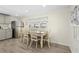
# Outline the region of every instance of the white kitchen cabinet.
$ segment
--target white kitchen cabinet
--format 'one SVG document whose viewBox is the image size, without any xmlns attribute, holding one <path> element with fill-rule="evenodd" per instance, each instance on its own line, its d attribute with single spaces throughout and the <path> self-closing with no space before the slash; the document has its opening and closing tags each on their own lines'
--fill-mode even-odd
<svg viewBox="0 0 79 59">
<path fill-rule="evenodd" d="M 5 39 L 5 30 L 2 30 L 2 34 L 1 32 L 2 36 L 2 39 Z"/>
<path fill-rule="evenodd" d="M 11 24 L 11 21 L 10 16 L 5 16 L 5 23 L 7 24 Z"/>
<path fill-rule="evenodd" d="M 10 17 L 12 16 L 0 15 L 0 23 L 3 24 L 10 24 L 11 22 L 11 18 Z"/>
<path fill-rule="evenodd" d="M 2 40 L 3 36 L 2 32 L 4 31 L 0 30 L 0 34 L 1 32 L 0 36 L 0 40 Z"/>
<path fill-rule="evenodd" d="M 11 23 L 10 19 L 11 21 L 11 16 L 4 15 L 0 14 L 0 27 L 1 25 L 0 34 L 0 40 L 7 39 L 12 37 L 12 31 L 11 27 Z"/>
<path fill-rule="evenodd" d="M 1 33 L 0 36 L 0 40 L 5 39 L 5 30 L 2 30 L 1 28 L 0 33 Z"/>
<path fill-rule="evenodd" d="M 0 29 L 0 39 L 1 41 L 2 33 L 1 35 L 2 31 Z"/>
<path fill-rule="evenodd" d="M 12 30 L 10 29 L 0 29 L 0 40 L 11 38 L 12 38 Z"/>
<path fill-rule="evenodd" d="M 4 16 L 2 15 L 0 15 L 0 24 L 3 24 L 4 22 Z"/>
<path fill-rule="evenodd" d="M 12 36 L 12 31 L 13 30 L 9 29 L 4 30 L 6 31 L 5 38 L 11 38 Z"/>
</svg>

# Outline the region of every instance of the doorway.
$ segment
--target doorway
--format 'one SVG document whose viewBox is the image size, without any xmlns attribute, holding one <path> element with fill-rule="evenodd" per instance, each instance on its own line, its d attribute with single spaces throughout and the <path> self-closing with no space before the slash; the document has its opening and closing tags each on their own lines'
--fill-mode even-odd
<svg viewBox="0 0 79 59">
<path fill-rule="evenodd" d="M 12 33 L 12 38 L 16 38 L 16 21 L 12 21 L 11 23 Z"/>
</svg>

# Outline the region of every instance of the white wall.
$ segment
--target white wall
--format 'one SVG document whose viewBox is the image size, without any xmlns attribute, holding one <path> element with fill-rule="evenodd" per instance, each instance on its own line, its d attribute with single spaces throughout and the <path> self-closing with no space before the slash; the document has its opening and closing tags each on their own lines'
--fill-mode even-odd
<svg viewBox="0 0 79 59">
<path fill-rule="evenodd" d="M 26 25 L 26 23 L 28 19 L 29 19 L 43 17 L 48 16 L 48 28 L 50 32 L 51 40 L 53 42 L 65 45 L 69 46 L 70 44 L 70 31 L 69 18 L 70 13 L 68 12 L 70 12 L 69 9 L 65 9 L 63 10 L 53 11 L 45 14 L 35 15 L 27 17 L 25 17 L 22 19 Z M 28 26 L 26 26 L 26 27 L 27 27 Z"/>
<path fill-rule="evenodd" d="M 73 26 L 73 24 L 70 24 L 71 35 L 70 38 L 71 36 L 70 45 L 71 51 L 74 53 L 79 53 L 79 26 Z M 73 11 L 74 7 L 73 5 L 71 8 L 71 11 Z"/>
<path fill-rule="evenodd" d="M 65 11 L 61 11 L 55 12 L 49 15 L 49 26 L 50 30 L 52 33 L 51 32 L 52 38 L 52 42 L 54 42 L 65 45 L 69 46 L 70 40 L 70 32 L 69 21 L 69 17 L 68 19 L 69 15 L 68 17 L 69 13 L 67 10 L 63 10 Z"/>
</svg>

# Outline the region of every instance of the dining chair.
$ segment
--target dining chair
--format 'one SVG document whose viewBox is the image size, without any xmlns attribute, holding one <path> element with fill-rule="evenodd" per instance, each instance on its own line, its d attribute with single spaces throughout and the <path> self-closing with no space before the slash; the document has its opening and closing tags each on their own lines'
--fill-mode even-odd
<svg viewBox="0 0 79 59">
<path fill-rule="evenodd" d="M 33 40 L 36 44 L 36 49 L 37 47 L 38 41 L 36 32 L 30 32 L 31 37 L 31 41 L 29 47 L 31 47 L 33 43 Z"/>
<path fill-rule="evenodd" d="M 45 32 L 45 36 L 44 34 L 43 39 L 44 43 L 47 42 L 49 49 L 50 47 L 50 42 L 49 33 L 47 32 Z"/>
<path fill-rule="evenodd" d="M 23 42 L 23 33 L 21 31 L 18 36 L 19 40 L 19 42 Z"/>
<path fill-rule="evenodd" d="M 42 31 L 40 31 L 40 33 L 41 41 L 40 39 L 41 48 L 43 48 L 43 37 L 45 33 Z"/>
<path fill-rule="evenodd" d="M 23 33 L 22 40 L 22 41 L 24 45 L 25 43 L 28 48 L 29 41 L 29 37 L 28 33 L 29 35 L 28 31 L 24 31 Z"/>
</svg>

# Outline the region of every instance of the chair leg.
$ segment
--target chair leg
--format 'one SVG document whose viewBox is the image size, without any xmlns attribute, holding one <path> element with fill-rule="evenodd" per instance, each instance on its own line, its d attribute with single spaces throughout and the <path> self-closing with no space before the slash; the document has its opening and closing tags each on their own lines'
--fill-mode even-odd
<svg viewBox="0 0 79 59">
<path fill-rule="evenodd" d="M 20 42 L 23 42 L 22 39 L 23 38 L 20 38 Z"/>
<path fill-rule="evenodd" d="M 23 44 L 23 42 L 24 38 L 22 36 L 20 39 Z"/>
<path fill-rule="evenodd" d="M 42 49 L 43 47 L 43 36 L 41 36 L 41 42 L 40 40 L 41 46 Z"/>
<path fill-rule="evenodd" d="M 30 48 L 33 42 L 32 39 L 29 46 Z"/>
<path fill-rule="evenodd" d="M 36 49 L 37 47 L 38 42 L 36 40 Z"/>
<path fill-rule="evenodd" d="M 28 46 L 28 38 L 27 40 L 27 48 Z"/>
<path fill-rule="evenodd" d="M 48 46 L 50 49 L 50 43 L 48 41 Z"/>
<path fill-rule="evenodd" d="M 43 41 L 44 43 L 45 46 L 45 42 L 46 42 L 45 40 Z"/>
<path fill-rule="evenodd" d="M 48 39 L 48 46 L 50 49 L 50 43 Z"/>
<path fill-rule="evenodd" d="M 25 41 L 24 37 L 22 40 L 22 41 L 24 45 L 24 39 Z"/>
<path fill-rule="evenodd" d="M 42 49 L 43 47 L 43 40 L 40 41 L 41 47 Z"/>
<path fill-rule="evenodd" d="M 25 44 L 25 38 L 22 38 L 22 43 Z"/>
</svg>

